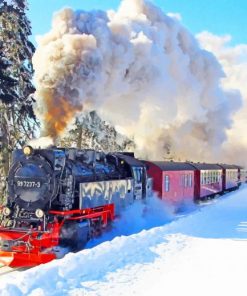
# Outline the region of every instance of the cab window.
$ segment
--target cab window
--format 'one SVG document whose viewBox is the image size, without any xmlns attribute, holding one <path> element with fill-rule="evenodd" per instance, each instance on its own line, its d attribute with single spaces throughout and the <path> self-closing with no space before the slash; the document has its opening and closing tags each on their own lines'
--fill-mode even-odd
<svg viewBox="0 0 247 296">
<path fill-rule="evenodd" d="M 142 181 L 143 168 L 141 167 L 133 167 L 133 172 L 134 178 L 137 183 L 141 183 Z"/>
</svg>

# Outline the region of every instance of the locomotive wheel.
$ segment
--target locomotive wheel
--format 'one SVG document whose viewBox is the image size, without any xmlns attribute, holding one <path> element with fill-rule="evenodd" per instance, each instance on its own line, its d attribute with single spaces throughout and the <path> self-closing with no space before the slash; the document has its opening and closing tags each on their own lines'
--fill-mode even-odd
<svg viewBox="0 0 247 296">
<path fill-rule="evenodd" d="M 91 236 L 92 237 L 90 238 L 97 237 L 101 236 L 102 232 L 102 221 L 101 217 L 96 219 L 91 219 L 90 222 Z"/>
<path fill-rule="evenodd" d="M 63 247 L 68 247 L 72 252 L 78 251 L 84 248 L 89 239 L 90 228 L 89 225 L 88 221 L 79 222 L 71 221 L 65 221 L 60 233 L 60 240 L 59 245 Z"/>
</svg>

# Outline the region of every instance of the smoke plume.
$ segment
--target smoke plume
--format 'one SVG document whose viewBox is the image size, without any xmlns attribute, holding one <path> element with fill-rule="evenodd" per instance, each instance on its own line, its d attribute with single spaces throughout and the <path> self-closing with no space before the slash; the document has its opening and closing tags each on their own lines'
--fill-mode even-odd
<svg viewBox="0 0 247 296">
<path fill-rule="evenodd" d="M 217 36 L 207 32 L 202 32 L 197 37 L 201 45 L 208 50 L 214 53 L 217 58 L 223 67 L 226 76 L 222 81 L 224 88 L 236 88 L 240 90 L 243 100 L 243 106 L 233 117 L 233 124 L 231 129 L 227 131 L 228 138 L 223 147 L 223 152 L 225 156 L 229 161 L 238 163 L 247 166 L 247 160 L 246 156 L 247 144 L 246 130 L 247 122 L 247 90 L 246 86 L 247 68 L 247 44 L 240 44 L 234 46 L 230 45 L 231 37 L 230 35 L 222 36 Z"/>
<path fill-rule="evenodd" d="M 222 155 L 221 145 L 227 140 L 227 130 L 231 128 L 233 114 L 241 105 L 241 94 L 237 91 L 225 88 L 220 84 L 224 74 L 221 66 L 213 54 L 201 48 L 195 38 L 180 23 L 178 19 L 166 15 L 158 8 L 145 0 L 123 0 L 117 11 L 76 11 L 65 9 L 57 13 L 54 17 L 51 31 L 39 39 L 39 45 L 33 59 L 35 71 L 37 110 L 43 125 L 43 136 L 50 136 L 55 139 L 64 132 L 68 124 L 74 119 L 78 112 L 96 110 L 106 119 L 116 125 L 119 130 L 135 140 L 140 154 L 145 157 L 160 159 L 170 154 L 176 158 L 212 161 Z"/>
</svg>

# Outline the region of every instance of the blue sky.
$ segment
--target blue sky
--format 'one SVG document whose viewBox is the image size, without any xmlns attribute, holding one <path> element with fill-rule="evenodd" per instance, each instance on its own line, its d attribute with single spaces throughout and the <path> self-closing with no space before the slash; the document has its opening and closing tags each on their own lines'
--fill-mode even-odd
<svg viewBox="0 0 247 296">
<path fill-rule="evenodd" d="M 153 0 L 152 2 L 161 7 L 164 12 L 174 12 L 182 14 L 182 22 L 191 32 L 195 34 L 200 32 L 206 30 L 218 35 L 230 34 L 232 37 L 232 44 L 247 43 L 247 0 L 166 0 Z M 46 33 L 49 30 L 53 13 L 58 10 L 66 6 L 76 9 L 90 10 L 95 9 L 101 9 L 105 10 L 110 8 L 115 9 L 119 6 L 120 0 L 51 0 L 47 1 L 41 0 L 29 0 L 29 10 L 28 15 L 32 25 L 33 35 L 38 35 Z"/>
</svg>

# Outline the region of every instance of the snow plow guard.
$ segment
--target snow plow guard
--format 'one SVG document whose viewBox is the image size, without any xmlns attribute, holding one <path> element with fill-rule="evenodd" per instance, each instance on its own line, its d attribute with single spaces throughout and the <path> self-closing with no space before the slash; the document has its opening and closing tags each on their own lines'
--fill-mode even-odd
<svg viewBox="0 0 247 296">
<path fill-rule="evenodd" d="M 57 258 L 56 253 L 53 248 L 55 247 L 59 247 L 60 233 L 65 221 L 82 221 L 86 219 L 92 221 L 94 220 L 101 221 L 102 227 L 106 227 L 110 221 L 114 219 L 114 204 L 110 204 L 100 207 L 80 210 L 58 211 L 50 211 L 49 213 L 55 216 L 53 223 L 48 223 L 47 230 L 43 231 L 38 229 L 28 229 L 24 231 L 21 229 L 11 229 L 0 227 L 0 241 L 6 242 L 6 245 L 0 246 L 0 265 L 8 266 L 13 268 L 30 267 L 36 266 L 42 264 L 47 263 Z"/>
<path fill-rule="evenodd" d="M 41 264 L 47 263 L 53 260 L 54 259 L 56 259 L 56 255 L 52 253 L 35 253 L 37 254 L 31 253 L 24 253 L 10 252 L 0 251 L 0 264 L 6 266 L 12 267 L 13 268 L 28 267 L 32 267 Z"/>
</svg>

